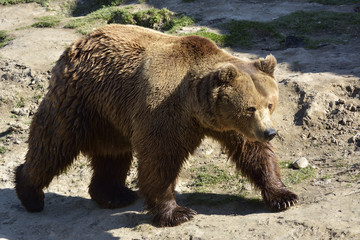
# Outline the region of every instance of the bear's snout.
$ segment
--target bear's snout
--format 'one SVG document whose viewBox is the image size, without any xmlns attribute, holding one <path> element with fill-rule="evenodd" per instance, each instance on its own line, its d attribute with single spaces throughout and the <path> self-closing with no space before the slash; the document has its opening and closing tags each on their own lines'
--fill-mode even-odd
<svg viewBox="0 0 360 240">
<path fill-rule="evenodd" d="M 271 128 L 267 128 L 264 133 L 264 136 L 267 141 L 271 141 L 276 135 L 277 134 L 275 130 L 276 129 Z"/>
</svg>

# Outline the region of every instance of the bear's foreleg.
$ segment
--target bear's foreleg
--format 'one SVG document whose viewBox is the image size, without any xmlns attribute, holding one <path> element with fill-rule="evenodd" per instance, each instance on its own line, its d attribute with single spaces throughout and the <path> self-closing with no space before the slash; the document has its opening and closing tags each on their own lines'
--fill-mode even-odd
<svg viewBox="0 0 360 240">
<path fill-rule="evenodd" d="M 284 210 L 297 203 L 298 199 L 298 196 L 292 192 L 288 190 L 281 180 L 280 171 L 277 157 L 273 150 L 272 146 L 268 143 L 252 142 L 248 141 L 240 135 L 233 132 L 227 132 L 223 133 L 218 133 L 210 135 L 221 142 L 228 151 L 229 156 L 236 165 L 237 170 L 241 171 L 256 187 L 260 189 L 266 206 L 273 210 Z"/>
<path fill-rule="evenodd" d="M 92 199 L 98 203 L 101 207 L 106 208 L 116 208 L 125 206 L 130 204 L 134 202 L 137 198 L 137 194 L 125 186 L 125 182 L 132 160 L 132 152 L 127 152 L 116 156 L 97 156 L 99 155 L 90 156 L 93 173 L 92 179 L 89 188 L 89 193 Z"/>
<path fill-rule="evenodd" d="M 139 160 L 138 173 L 138 182 L 140 191 L 145 198 L 146 207 L 153 216 L 153 220 L 156 225 L 161 227 L 172 226 L 176 226 L 191 219 L 196 213 L 194 210 L 177 205 L 174 196 L 174 190 L 177 178 L 182 165 L 186 158 L 187 153 L 181 153 L 180 149 L 172 154 L 168 154 L 167 147 L 169 143 L 161 145 L 165 148 L 161 151 L 165 154 L 161 156 L 154 154 L 155 150 L 146 154 L 140 152 L 138 156 Z"/>
</svg>

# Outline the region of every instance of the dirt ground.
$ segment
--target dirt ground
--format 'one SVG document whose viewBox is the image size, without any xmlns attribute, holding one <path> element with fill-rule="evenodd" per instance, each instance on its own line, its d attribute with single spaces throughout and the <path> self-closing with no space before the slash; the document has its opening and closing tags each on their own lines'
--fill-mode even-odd
<svg viewBox="0 0 360 240">
<path fill-rule="evenodd" d="M 207 138 L 190 159 L 183 170 L 176 189 L 178 203 L 192 208 L 198 212 L 194 219 L 177 227 L 169 228 L 158 228 L 152 225 L 151 216 L 143 212 L 143 199 L 139 199 L 136 203 L 122 209 L 101 209 L 90 198 L 87 191 L 91 173 L 85 158 L 81 156 L 67 173 L 56 178 L 46 190 L 45 207 L 44 212 L 33 214 L 26 212 L 17 199 L 12 180 L 14 167 L 23 162 L 27 147 L 26 140 L 31 119 L 47 86 L 49 71 L 65 48 L 80 36 L 76 31 L 60 27 L 50 28 L 27 28 L 35 21 L 35 17 L 48 15 L 54 12 L 33 3 L 10 6 L 0 6 L 0 30 L 6 30 L 14 36 L 14 40 L 0 50 L 0 240 L 35 239 L 227 239 L 360 239 L 360 39 L 351 39 L 345 44 L 329 44 L 317 49 L 291 48 L 272 51 L 225 49 L 243 59 L 255 59 L 271 53 L 278 59 L 278 66 L 275 74 L 280 88 L 280 103 L 273 117 L 279 134 L 273 143 L 282 162 L 291 162 L 300 157 L 308 158 L 315 175 L 302 181 L 285 181 L 289 187 L 301 197 L 298 205 L 284 212 L 271 212 L 264 207 L 258 191 L 242 181 L 231 181 L 231 188 L 196 192 L 191 184 L 195 177 L 192 169 L 215 164 L 235 176 L 234 169 L 217 143 Z M 156 1 L 149 0 L 138 7 L 153 6 L 159 8 L 166 7 L 173 12 L 183 12 L 200 20 L 196 26 L 184 28 L 184 32 L 204 26 L 220 31 L 214 23 L 225 22 L 231 19 L 267 21 L 298 10 L 326 10 L 346 12 L 353 11 L 355 5 L 328 6 L 299 0 L 277 1 L 219 1 L 213 0 L 185 3 L 180 0 Z M 136 161 L 128 177 L 129 185 L 135 186 L 136 171 Z M 284 177 L 293 174 L 298 170 L 282 168 Z M 239 195 L 238 191 L 246 189 L 247 195 Z"/>
</svg>

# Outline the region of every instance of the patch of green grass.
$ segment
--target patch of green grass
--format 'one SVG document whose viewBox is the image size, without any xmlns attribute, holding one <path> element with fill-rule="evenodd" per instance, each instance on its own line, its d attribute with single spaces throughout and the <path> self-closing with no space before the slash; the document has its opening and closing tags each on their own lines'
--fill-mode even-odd
<svg viewBox="0 0 360 240">
<path fill-rule="evenodd" d="M 300 169 L 296 170 L 292 169 L 288 171 L 283 174 L 284 182 L 290 184 L 298 184 L 308 179 L 314 178 L 316 175 L 316 170 L 310 166 L 307 167 L 302 169 Z"/>
<path fill-rule="evenodd" d="M 326 175 L 325 175 L 321 178 L 324 180 L 333 178 L 332 177 L 332 175 L 328 174 Z"/>
<path fill-rule="evenodd" d="M 336 5 L 351 4 L 355 4 L 359 3 L 359 0 L 308 0 L 308 2 L 313 2 L 325 5 Z"/>
<path fill-rule="evenodd" d="M 99 6 L 115 6 L 120 4 L 124 2 L 123 0 L 95 0 L 95 4 Z"/>
<path fill-rule="evenodd" d="M 20 97 L 20 99 L 15 103 L 15 107 L 17 108 L 21 108 L 25 107 L 25 101 L 24 97 Z"/>
<path fill-rule="evenodd" d="M 263 22 L 247 21 L 233 21 L 228 24 L 227 27 L 230 34 L 226 38 L 226 44 L 230 46 L 238 45 L 246 47 L 251 48 L 253 44 L 254 38 L 260 39 L 266 37 L 274 38 L 280 41 L 281 35 L 277 30 L 272 24 L 268 22 Z"/>
<path fill-rule="evenodd" d="M 6 104 L 8 103 L 8 100 L 1 96 L 0 97 L 0 102 Z"/>
<path fill-rule="evenodd" d="M 0 0 L 0 5 L 11 5 L 15 4 L 26 3 L 35 2 L 45 7 L 46 5 L 47 7 L 47 4 L 48 0 Z"/>
<path fill-rule="evenodd" d="M 287 32 L 292 33 L 298 33 L 306 35 L 310 35 L 322 33 L 335 34 L 345 34 L 343 33 L 351 34 L 349 33 L 360 34 L 355 30 L 359 30 L 360 19 L 360 15 L 356 13 L 344 13 L 324 11 L 304 12 L 306 11 L 298 11 L 291 14 L 283 16 L 274 21 L 273 25 L 278 29 L 282 29 Z"/>
<path fill-rule="evenodd" d="M 354 12 L 348 13 L 344 13 L 324 11 L 314 11 L 310 12 L 298 11 L 278 18 L 273 21 L 267 22 L 241 21 L 232 21 L 225 26 L 231 34 L 227 35 L 225 43 L 230 46 L 238 46 L 250 48 L 254 45 L 255 42 L 259 42 L 263 39 L 269 39 L 275 42 L 281 42 L 285 40 L 286 36 L 296 36 L 303 39 L 306 47 L 315 48 L 324 43 L 340 43 L 347 39 L 360 36 L 360 14 Z"/>
<path fill-rule="evenodd" d="M 153 8 L 148 10 L 141 11 L 134 13 L 130 13 L 127 9 L 115 7 L 105 7 L 89 14 L 82 18 L 71 20 L 65 27 L 67 28 L 78 29 L 79 33 L 86 34 L 90 32 L 94 29 L 111 23 L 130 24 L 137 25 L 154 29 L 162 31 L 173 32 L 178 29 L 184 26 L 189 25 L 194 23 L 194 19 L 183 15 L 174 14 L 174 13 L 164 8 L 160 9 Z"/>
<path fill-rule="evenodd" d="M 0 48 L 4 46 L 10 41 L 13 39 L 8 35 L 6 31 L 0 30 Z"/>
<path fill-rule="evenodd" d="M 168 27 L 167 25 L 167 29 L 163 29 L 169 33 L 172 33 L 182 28 L 182 27 L 191 25 L 195 23 L 195 19 L 191 17 L 185 15 L 179 14 L 175 14 L 171 20 L 170 21 Z"/>
<path fill-rule="evenodd" d="M 71 2 L 67 5 L 68 11 L 72 16 L 82 16 L 90 14 L 90 13 L 101 9 L 107 7 L 116 6 L 120 5 L 126 1 L 122 0 L 94 0 L 92 1 L 81 1 Z"/>
<path fill-rule="evenodd" d="M 39 104 L 40 101 L 43 96 L 43 94 L 41 93 L 36 95 L 33 97 L 33 98 L 36 103 Z"/>
<path fill-rule="evenodd" d="M 316 175 L 316 169 L 315 169 L 310 166 L 307 167 L 302 169 L 294 169 L 291 161 L 283 161 L 279 162 L 279 164 L 280 169 L 281 167 L 283 179 L 286 184 L 297 184 L 302 182 L 307 179 L 314 178 Z"/>
<path fill-rule="evenodd" d="M 236 182 L 235 185 L 237 185 L 237 179 L 234 175 L 229 175 L 225 170 L 220 168 L 217 166 L 210 164 L 196 169 L 192 169 L 192 172 L 195 173 L 195 177 L 193 181 L 189 184 L 189 187 L 193 187 L 195 188 L 197 192 L 207 192 L 211 191 L 214 187 L 227 188 L 231 188 L 231 182 Z"/>
<path fill-rule="evenodd" d="M 140 11 L 133 14 L 129 13 L 121 13 L 121 15 L 113 15 L 113 18 L 108 21 L 110 23 L 124 23 L 124 21 L 128 23 L 137 25 L 157 30 L 162 31 L 173 32 L 179 29 L 184 26 L 190 25 L 194 23 L 194 19 L 184 15 L 174 13 L 165 8 L 160 9 L 152 8 L 152 9 Z"/>
<path fill-rule="evenodd" d="M 49 16 L 45 16 L 37 18 L 37 22 L 33 24 L 32 23 L 32 27 L 41 28 L 50 28 L 54 27 L 58 24 L 59 24 L 61 20 L 59 16 L 55 16 L 51 15 Z"/>
<path fill-rule="evenodd" d="M 351 165 L 348 163 L 336 163 L 335 166 L 335 168 L 347 168 Z"/>
<path fill-rule="evenodd" d="M 7 150 L 5 146 L 0 146 L 0 154 L 2 154 L 6 153 L 6 149 Z"/>
<path fill-rule="evenodd" d="M 280 161 L 279 163 L 279 167 L 282 169 L 292 168 L 292 162 L 290 161 Z"/>
<path fill-rule="evenodd" d="M 351 179 L 354 181 L 355 179 L 355 181 L 359 181 L 360 179 L 360 173 L 356 173 L 358 174 L 351 175 Z"/>
<path fill-rule="evenodd" d="M 85 34 L 89 33 L 90 32 L 95 28 L 97 28 L 106 25 L 108 21 L 117 15 L 121 15 L 124 11 L 125 14 L 128 11 L 113 7 L 105 7 L 103 8 L 95 11 L 85 16 L 71 21 L 67 24 L 66 23 L 65 28 L 77 29 L 80 33 Z"/>
</svg>

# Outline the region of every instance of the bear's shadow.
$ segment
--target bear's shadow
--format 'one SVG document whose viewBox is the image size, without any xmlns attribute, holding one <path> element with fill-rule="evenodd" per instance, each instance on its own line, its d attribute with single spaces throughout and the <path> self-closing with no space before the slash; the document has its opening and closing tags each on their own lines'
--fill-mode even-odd
<svg viewBox="0 0 360 240">
<path fill-rule="evenodd" d="M 72 196 L 66 196 L 53 193 L 45 193 L 45 207 L 43 211 L 39 213 L 28 213 L 21 205 L 16 196 L 15 190 L 11 189 L 0 189 L 1 201 L 3 201 L 0 212 L 7 212 L 7 216 L 16 216 L 18 225 L 20 218 L 25 229 L 26 227 L 33 228 L 42 225 L 42 222 L 55 226 L 61 225 L 70 232 L 77 230 L 72 227 L 78 223 L 80 228 L 88 228 L 98 235 L 100 231 L 107 235 L 106 231 L 121 228 L 134 228 L 142 224 L 148 224 L 152 225 L 152 217 L 144 211 L 144 202 L 143 198 L 139 198 L 136 202 L 126 207 L 115 209 L 101 209 L 95 202 L 88 198 Z M 259 199 L 250 199 L 235 195 L 204 193 L 176 193 L 177 204 L 192 208 L 200 214 L 207 215 L 244 215 L 269 212 L 264 206 L 263 202 Z"/>
</svg>

